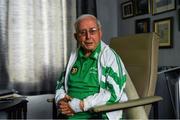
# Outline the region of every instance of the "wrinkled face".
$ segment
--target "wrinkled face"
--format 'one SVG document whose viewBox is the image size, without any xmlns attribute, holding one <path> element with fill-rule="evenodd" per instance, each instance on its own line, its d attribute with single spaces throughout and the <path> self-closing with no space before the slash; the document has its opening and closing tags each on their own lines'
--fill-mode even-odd
<svg viewBox="0 0 180 120">
<path fill-rule="evenodd" d="M 98 27 L 96 23 L 96 20 L 90 17 L 89 17 L 82 19 L 79 23 L 78 25 L 78 29 L 75 34 L 74 33 L 76 39 L 80 45 L 84 50 L 86 52 L 91 52 L 95 50 L 97 46 L 101 39 L 102 35 L 101 29 L 99 28 Z"/>
</svg>

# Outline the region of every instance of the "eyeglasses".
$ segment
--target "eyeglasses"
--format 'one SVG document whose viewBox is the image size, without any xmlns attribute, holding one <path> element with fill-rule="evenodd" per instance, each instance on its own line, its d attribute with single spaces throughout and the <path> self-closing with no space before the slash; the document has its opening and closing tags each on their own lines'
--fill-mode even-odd
<svg viewBox="0 0 180 120">
<path fill-rule="evenodd" d="M 85 29 L 77 32 L 80 36 L 86 36 L 89 31 L 90 36 L 91 35 L 95 35 L 97 33 L 98 29 L 99 28 L 91 28 L 88 30 Z"/>
</svg>

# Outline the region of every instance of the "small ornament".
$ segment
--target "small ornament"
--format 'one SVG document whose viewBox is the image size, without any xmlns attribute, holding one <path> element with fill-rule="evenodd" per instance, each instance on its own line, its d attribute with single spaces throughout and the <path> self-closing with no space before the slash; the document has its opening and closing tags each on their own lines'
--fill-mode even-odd
<svg viewBox="0 0 180 120">
<path fill-rule="evenodd" d="M 71 69 L 71 73 L 74 74 L 76 74 L 78 70 L 78 68 L 74 67 Z"/>
</svg>

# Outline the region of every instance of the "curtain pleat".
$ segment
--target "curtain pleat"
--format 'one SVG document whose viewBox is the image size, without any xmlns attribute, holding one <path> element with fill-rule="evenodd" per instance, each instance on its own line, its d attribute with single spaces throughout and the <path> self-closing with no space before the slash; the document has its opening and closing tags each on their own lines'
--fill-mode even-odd
<svg viewBox="0 0 180 120">
<path fill-rule="evenodd" d="M 3 77 L 4 74 L 0 76 L 2 80 L 6 81 L 7 87 L 11 89 L 15 89 L 22 94 L 33 94 L 50 93 L 54 93 L 56 81 L 66 64 L 68 58 L 67 57 L 70 52 L 69 46 L 74 43 L 75 40 L 72 39 L 68 40 L 71 41 L 68 45 L 67 42 L 68 38 L 72 38 L 73 32 L 73 28 L 67 30 L 68 25 L 67 24 L 68 17 L 67 12 L 67 5 L 68 5 L 66 0 L 1 0 L 0 6 L 1 10 L 1 16 L 4 16 L 0 19 L 1 27 L 1 39 L 0 44 L 1 52 L 0 50 L 1 56 L 0 60 L 3 71 L 7 71 L 7 76 Z M 68 13 L 71 17 L 71 21 L 74 21 L 75 17 L 74 13 Z M 74 3 L 69 7 L 71 8 L 75 7 Z M 6 47 L 5 49 L 1 48 L 4 44 Z"/>
<path fill-rule="evenodd" d="M 7 34 L 8 34 L 7 29 L 6 30 L 8 24 L 7 23 L 8 18 L 7 17 L 8 1 L 2 0 L 0 0 L 0 82 L 1 80 L 0 87 L 2 89 L 6 89 L 8 87 L 9 79 L 7 67 L 8 63 L 7 56 L 8 51 L 8 47 Z"/>
</svg>

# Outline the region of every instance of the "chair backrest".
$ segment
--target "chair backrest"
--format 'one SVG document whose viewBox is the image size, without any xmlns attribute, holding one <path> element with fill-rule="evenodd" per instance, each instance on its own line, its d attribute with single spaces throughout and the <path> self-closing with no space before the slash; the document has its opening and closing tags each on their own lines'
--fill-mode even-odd
<svg viewBox="0 0 180 120">
<path fill-rule="evenodd" d="M 128 84 L 132 81 L 133 85 L 134 85 L 138 95 L 133 95 L 135 94 L 133 89 L 127 87 L 130 85 L 126 85 L 125 89 L 127 93 L 126 93 L 129 99 L 134 99 L 140 97 L 150 96 L 154 95 L 155 88 L 156 84 L 157 74 L 158 52 L 159 46 L 159 36 L 155 33 L 140 33 L 142 34 L 138 34 L 121 37 L 116 37 L 111 39 L 110 43 L 110 47 L 114 49 L 120 56 L 123 61 L 128 72 L 130 77 L 127 83 Z M 147 107 L 146 112 L 149 113 L 149 109 Z"/>
</svg>

